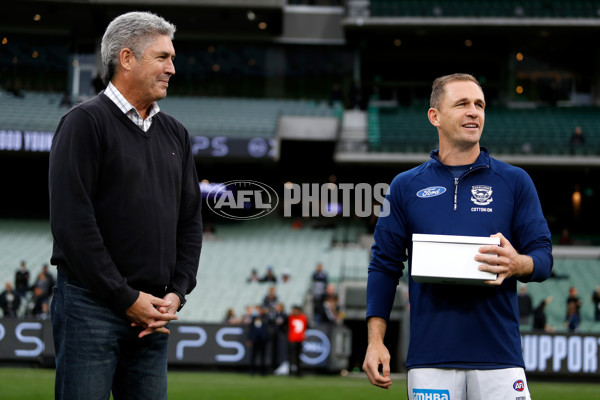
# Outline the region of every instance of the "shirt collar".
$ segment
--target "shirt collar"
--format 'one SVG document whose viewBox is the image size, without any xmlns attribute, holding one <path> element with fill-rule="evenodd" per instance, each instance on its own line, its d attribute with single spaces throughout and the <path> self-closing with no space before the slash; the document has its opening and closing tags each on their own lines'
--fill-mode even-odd
<svg viewBox="0 0 600 400">
<path fill-rule="evenodd" d="M 139 114 L 133 105 L 132 106 L 112 83 L 110 81 L 104 92 L 118 107 L 124 114 L 128 114 L 134 112 L 139 116 Z M 157 102 L 153 102 L 150 108 L 147 119 L 151 118 L 158 113 L 160 109 Z"/>
</svg>

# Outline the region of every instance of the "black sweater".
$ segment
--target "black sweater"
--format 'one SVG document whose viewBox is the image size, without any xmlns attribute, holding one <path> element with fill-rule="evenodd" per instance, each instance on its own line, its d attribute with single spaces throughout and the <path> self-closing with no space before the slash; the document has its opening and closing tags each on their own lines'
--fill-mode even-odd
<svg viewBox="0 0 600 400">
<path fill-rule="evenodd" d="M 172 290 L 184 295 L 194 289 L 202 241 L 201 196 L 188 134 L 183 125 L 173 118 L 161 112 L 156 115 L 149 130 L 145 132 L 128 119 L 108 97 L 102 93 L 71 109 L 61 120 L 54 136 L 50 155 L 49 176 L 51 229 L 54 237 L 54 247 L 51 261 L 62 273 L 79 282 L 116 311 L 121 313 L 134 303 L 141 291 L 160 297 Z"/>
</svg>

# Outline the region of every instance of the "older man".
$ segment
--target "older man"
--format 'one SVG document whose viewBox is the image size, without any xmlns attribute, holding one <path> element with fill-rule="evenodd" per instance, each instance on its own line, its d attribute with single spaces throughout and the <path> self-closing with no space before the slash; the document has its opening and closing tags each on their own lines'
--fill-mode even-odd
<svg viewBox="0 0 600 400">
<path fill-rule="evenodd" d="M 56 399 L 107 399 L 112 389 L 113 398 L 166 399 L 167 386 L 167 346 L 168 322 L 177 318 L 175 314 L 183 306 L 185 297 L 195 286 L 202 240 L 201 197 L 188 133 L 181 123 L 160 111 L 156 102 L 166 96 L 170 78 L 176 73 L 173 63 L 175 52 L 172 42 L 175 26 L 156 15 L 145 12 L 131 12 L 115 18 L 108 26 L 102 39 L 101 50 L 106 89 L 95 97 L 71 109 L 60 122 L 52 143 L 49 174 L 51 227 L 54 238 L 54 249 L 51 262 L 58 267 L 57 287 L 52 305 L 52 318 L 56 357 Z"/>
</svg>

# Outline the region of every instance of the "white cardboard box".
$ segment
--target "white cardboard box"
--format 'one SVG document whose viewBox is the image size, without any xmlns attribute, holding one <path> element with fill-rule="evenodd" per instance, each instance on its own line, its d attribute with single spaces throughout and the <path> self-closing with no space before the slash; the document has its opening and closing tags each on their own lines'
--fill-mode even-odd
<svg viewBox="0 0 600 400">
<path fill-rule="evenodd" d="M 497 274 L 478 270 L 478 266 L 482 264 L 473 259 L 482 245 L 500 245 L 500 239 L 496 237 L 487 237 L 417 234 L 413 234 L 412 269 L 412 278 L 417 282 L 460 284 L 470 284 L 483 285 L 485 280 L 497 280 Z"/>
</svg>

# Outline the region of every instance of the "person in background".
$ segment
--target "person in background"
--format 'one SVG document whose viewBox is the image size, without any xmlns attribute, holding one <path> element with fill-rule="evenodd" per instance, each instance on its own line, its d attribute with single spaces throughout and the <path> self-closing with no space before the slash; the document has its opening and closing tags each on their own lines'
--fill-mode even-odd
<svg viewBox="0 0 600 400">
<path fill-rule="evenodd" d="M 547 323 L 547 318 L 546 314 L 545 309 L 548 304 L 552 302 L 553 298 L 552 296 L 548 296 L 547 298 L 543 299 L 535 309 L 533 315 L 534 315 L 533 320 L 533 330 L 538 331 L 549 332 L 553 332 L 556 330 L 552 326 Z"/>
<path fill-rule="evenodd" d="M 52 295 L 52 289 L 55 285 L 56 281 L 53 275 L 49 272 L 47 264 L 44 264 L 42 270 L 39 274 L 31 289 L 33 292 L 37 287 L 39 290 L 39 295 L 43 302 L 49 302 Z"/>
<path fill-rule="evenodd" d="M 231 308 L 230 307 L 227 311 L 223 321 L 225 324 L 232 325 L 236 325 L 242 323 L 242 319 L 236 316 L 235 311 Z"/>
<path fill-rule="evenodd" d="M 568 331 L 572 333 L 578 332 L 581 322 L 581 318 L 576 303 L 572 302 L 568 303 L 567 312 L 567 319 L 564 324 Z"/>
<path fill-rule="evenodd" d="M 286 284 L 290 282 L 291 280 L 291 273 L 289 269 L 287 268 L 285 268 L 282 272 L 282 273 L 278 281 L 278 283 L 282 284 Z"/>
<path fill-rule="evenodd" d="M 5 289 L 0 295 L 0 308 L 3 312 L 3 317 L 17 317 L 18 310 L 21 302 L 21 299 L 19 295 L 13 288 L 11 282 L 5 282 Z"/>
<path fill-rule="evenodd" d="M 519 312 L 520 324 L 526 325 L 530 323 L 530 317 L 533 312 L 533 305 L 531 297 L 527 291 L 527 287 L 526 284 L 520 284 L 519 287 L 518 302 Z"/>
<path fill-rule="evenodd" d="M 251 272 L 250 276 L 247 279 L 247 283 L 258 282 L 260 282 L 260 278 L 256 269 L 252 269 Z"/>
<path fill-rule="evenodd" d="M 277 278 L 275 274 L 272 266 L 268 266 L 265 275 L 261 278 L 260 282 L 265 283 L 277 283 Z"/>
<path fill-rule="evenodd" d="M 341 322 L 344 316 L 344 313 L 340 311 L 339 303 L 339 299 L 336 290 L 336 286 L 332 283 L 327 284 L 326 293 L 323 302 L 323 310 L 324 312 L 322 321 L 330 323 L 337 323 Z"/>
<path fill-rule="evenodd" d="M 290 373 L 295 373 L 297 377 L 302 375 L 301 361 L 300 356 L 302 352 L 302 346 L 306 336 L 306 332 L 308 325 L 308 320 L 301 307 L 297 305 L 294 305 L 288 317 L 288 333 L 289 355 L 288 359 L 290 364 Z"/>
<path fill-rule="evenodd" d="M 264 297 L 262 303 L 262 307 L 266 308 L 269 312 L 274 311 L 277 303 L 278 303 L 278 298 L 276 292 L 276 287 L 274 286 L 270 286 L 267 293 Z"/>
<path fill-rule="evenodd" d="M 260 306 L 256 306 L 252 313 L 252 319 L 248 327 L 247 340 L 247 344 L 250 349 L 250 374 L 254 375 L 257 371 L 262 375 L 266 375 L 266 352 L 269 339 L 268 319 L 264 308 Z M 259 363 L 257 367 L 257 362 Z"/>
<path fill-rule="evenodd" d="M 316 266 L 315 270 L 312 275 L 311 280 L 311 291 L 313 306 L 313 318 L 316 323 L 321 322 L 323 318 L 324 313 L 323 306 L 323 301 L 326 293 L 326 289 L 328 282 L 328 274 L 324 271 L 323 264 L 319 262 Z"/>
<path fill-rule="evenodd" d="M 15 274 L 15 289 L 17 293 L 22 299 L 26 296 L 29 289 L 29 282 L 30 274 L 26 266 L 26 261 L 22 260 L 18 269 Z"/>
<path fill-rule="evenodd" d="M 517 395 L 524 400 L 531 399 L 526 381 L 517 307 L 517 282 L 545 281 L 550 275 L 553 263 L 551 235 L 541 207 L 534 183 L 525 171 L 491 157 L 488 150 L 479 144 L 485 121 L 486 101 L 480 84 L 471 74 L 451 74 L 433 80 L 428 119 L 438 132 L 439 149 L 431 152 L 430 160 L 412 169 L 399 174 L 391 183 L 375 231 L 367 284 L 367 306 L 368 344 L 363 367 L 372 385 L 388 389 L 392 383 L 390 376 L 390 354 L 383 341 L 400 277 L 406 261 L 411 274 L 412 238 L 413 233 L 497 237 L 501 245 L 482 245 L 474 258 L 480 270 L 496 274 L 496 279 L 483 282 L 481 286 L 467 287 L 460 285 L 415 282 L 409 275 L 410 323 L 410 341 L 406 363 L 408 394 L 411 399 L 442 393 L 453 399 L 499 399 L 514 396 L 513 383 L 519 381 L 523 390 Z"/>
<path fill-rule="evenodd" d="M 573 240 L 570 235 L 569 230 L 568 228 L 563 228 L 561 235 L 559 239 L 559 243 L 557 244 L 564 245 L 571 245 L 573 244 Z"/>
<path fill-rule="evenodd" d="M 576 153 L 576 149 L 584 145 L 585 145 L 585 138 L 583 134 L 581 126 L 576 126 L 571 136 L 569 141 L 571 153 L 573 155 Z"/>
<path fill-rule="evenodd" d="M 288 317 L 283 303 L 277 301 L 274 311 L 269 314 L 271 349 L 271 365 L 273 370 L 276 371 L 279 366 L 287 359 L 286 353 L 287 341 Z"/>
<path fill-rule="evenodd" d="M 574 286 L 569 287 L 569 293 L 566 302 L 566 312 L 565 321 L 568 321 L 573 313 L 575 313 L 580 317 L 580 309 L 582 305 L 582 301 L 578 294 L 578 289 Z"/>
<path fill-rule="evenodd" d="M 600 322 L 600 286 L 597 286 L 593 292 L 591 298 L 591 300 L 594 305 L 594 319 L 596 322 Z"/>
<path fill-rule="evenodd" d="M 202 241 L 201 196 L 191 142 L 186 128 L 177 120 L 161 111 L 157 101 L 166 97 L 170 78 L 175 74 L 173 37 L 176 27 L 158 15 L 148 12 L 128 12 L 110 21 L 101 41 L 101 55 L 106 89 L 90 99 L 71 108 L 61 119 L 52 140 L 49 163 L 50 221 L 54 244 L 51 262 L 58 270 L 57 283 L 51 307 L 56 364 L 55 399 L 108 399 L 112 392 L 113 398 L 167 399 L 167 366 L 169 322 L 178 318 L 176 314 L 185 303 L 185 297 L 195 286 Z"/>
</svg>

